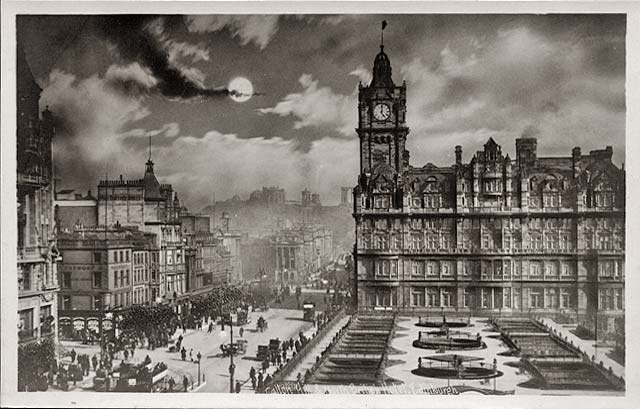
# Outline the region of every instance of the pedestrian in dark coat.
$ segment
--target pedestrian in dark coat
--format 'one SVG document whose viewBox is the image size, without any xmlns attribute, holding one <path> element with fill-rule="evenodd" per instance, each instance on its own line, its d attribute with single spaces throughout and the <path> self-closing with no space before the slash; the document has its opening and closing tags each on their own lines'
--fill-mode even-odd
<svg viewBox="0 0 640 409">
<path fill-rule="evenodd" d="M 187 360 L 186 359 L 186 355 L 187 353 L 185 348 L 183 347 L 182 346 L 181 352 L 181 356 L 183 361 Z"/>
<path fill-rule="evenodd" d="M 75 362 L 76 357 L 77 353 L 76 353 L 75 349 L 72 349 L 70 355 L 71 355 L 72 363 Z"/>
<path fill-rule="evenodd" d="M 187 377 L 185 376 L 187 375 L 183 376 L 183 382 L 184 392 L 187 392 L 188 388 L 188 382 L 189 384 Z"/>
<path fill-rule="evenodd" d="M 236 381 L 235 387 L 235 391 L 236 393 L 240 393 L 241 391 L 241 383 L 238 381 Z"/>
<path fill-rule="evenodd" d="M 92 358 L 92 362 L 94 373 L 97 370 L 98 360 L 96 355 L 94 354 Z"/>
</svg>

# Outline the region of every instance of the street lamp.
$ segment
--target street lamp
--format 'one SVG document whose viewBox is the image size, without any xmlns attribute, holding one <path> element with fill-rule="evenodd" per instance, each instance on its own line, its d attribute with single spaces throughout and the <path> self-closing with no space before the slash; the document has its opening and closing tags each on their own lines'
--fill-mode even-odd
<svg viewBox="0 0 640 409">
<path fill-rule="evenodd" d="M 201 368 L 200 366 L 201 362 L 201 358 L 202 356 L 200 352 L 199 351 L 197 355 L 198 371 L 198 386 L 200 386 L 201 372 Z"/>
<path fill-rule="evenodd" d="M 234 349 L 233 342 L 233 326 L 232 319 L 231 316 L 227 323 L 229 327 L 230 331 L 230 355 L 229 353 L 230 359 L 229 371 L 230 377 L 230 388 L 229 392 L 234 394 L 234 378 L 235 366 L 233 360 Z M 225 323 L 223 318 L 222 324 L 222 328 L 220 334 L 223 338 L 227 336 L 226 335 L 224 328 Z"/>
</svg>

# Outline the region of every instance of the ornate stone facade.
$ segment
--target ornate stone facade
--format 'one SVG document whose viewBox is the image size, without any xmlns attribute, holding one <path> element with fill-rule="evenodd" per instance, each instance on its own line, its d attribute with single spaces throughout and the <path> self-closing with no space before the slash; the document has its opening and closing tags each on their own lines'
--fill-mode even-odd
<svg viewBox="0 0 640 409">
<path fill-rule="evenodd" d="M 538 157 L 536 138 L 516 139 L 516 157 L 511 159 L 492 138 L 466 163 L 462 162 L 462 147 L 455 146 L 455 163 L 447 168 L 428 164 L 422 167 L 411 167 L 405 143 L 409 130 L 406 124 L 406 83 L 398 87 L 393 83 L 389 59 L 382 48 L 374 63 L 372 84 L 359 87 L 359 99 L 360 177 L 354 191 L 354 216 L 356 223 L 356 243 L 355 247 L 357 302 L 359 309 L 388 309 L 423 314 L 446 311 L 468 314 L 566 313 L 592 318 L 596 316 L 606 325 L 613 326 L 613 318 L 623 316 L 624 310 L 625 171 L 612 164 L 612 147 L 583 154 L 576 146 L 568 156 Z"/>
<path fill-rule="evenodd" d="M 51 144 L 55 133 L 53 114 L 46 108 L 40 118 L 39 101 L 42 91 L 33 77 L 20 43 L 17 52 L 17 144 L 17 237 L 18 332 L 20 344 L 30 343 L 46 337 L 56 340 L 58 278 L 57 273 L 58 253 L 54 228 L 53 195 L 54 188 Z"/>
</svg>

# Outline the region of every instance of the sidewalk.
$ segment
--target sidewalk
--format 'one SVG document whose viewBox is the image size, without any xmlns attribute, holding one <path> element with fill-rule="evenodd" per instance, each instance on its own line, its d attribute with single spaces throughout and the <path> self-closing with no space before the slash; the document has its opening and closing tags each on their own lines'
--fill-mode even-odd
<svg viewBox="0 0 640 409">
<path fill-rule="evenodd" d="M 323 339 L 319 340 L 315 346 L 308 354 L 286 378 L 287 381 L 293 381 L 297 380 L 297 373 L 303 374 L 315 364 L 316 357 L 320 355 L 325 348 L 329 345 L 335 334 L 350 320 L 350 316 L 345 315 L 341 320 L 334 324 L 330 331 L 326 333 Z"/>
<path fill-rule="evenodd" d="M 598 363 L 602 361 L 605 368 L 611 367 L 612 371 L 616 376 L 624 378 L 625 376 L 625 368 L 607 356 L 605 351 L 611 350 L 608 348 L 600 348 L 596 351 L 593 340 L 584 340 L 571 333 L 569 329 L 549 318 L 541 318 L 540 321 L 551 329 L 555 329 L 562 337 L 567 337 L 568 342 L 573 342 L 573 345 L 591 357 L 595 355 L 595 362 Z"/>
</svg>

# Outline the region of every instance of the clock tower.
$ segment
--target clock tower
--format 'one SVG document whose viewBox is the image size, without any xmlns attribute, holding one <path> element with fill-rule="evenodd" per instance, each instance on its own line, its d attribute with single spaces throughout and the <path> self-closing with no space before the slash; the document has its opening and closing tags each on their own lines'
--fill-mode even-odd
<svg viewBox="0 0 640 409">
<path fill-rule="evenodd" d="M 390 61 L 382 44 L 374 62 L 372 82 L 367 86 L 359 85 L 359 102 L 358 106 L 359 118 L 357 131 L 360 141 L 360 170 L 361 176 L 370 177 L 378 169 L 390 167 L 397 174 L 401 174 L 408 166 L 405 160 L 405 141 L 409 130 L 406 124 L 406 84 L 397 87 L 393 81 Z"/>
</svg>

